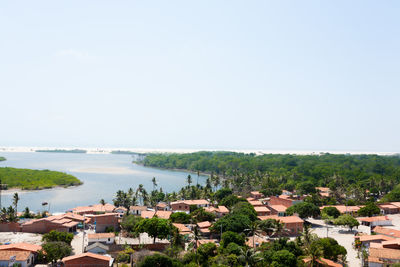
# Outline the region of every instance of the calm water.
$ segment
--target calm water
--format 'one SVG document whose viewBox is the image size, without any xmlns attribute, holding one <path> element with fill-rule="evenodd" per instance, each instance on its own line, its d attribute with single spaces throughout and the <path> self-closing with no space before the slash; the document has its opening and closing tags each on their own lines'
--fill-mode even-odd
<svg viewBox="0 0 400 267">
<path fill-rule="evenodd" d="M 74 175 L 85 184 L 77 187 L 67 188 L 60 188 L 45 190 L 19 192 L 20 199 L 18 207 L 19 212 L 27 206 L 33 211 L 43 210 L 41 203 L 45 201 L 49 203 L 51 212 L 63 212 L 76 206 L 84 205 L 97 204 L 102 198 L 111 204 L 115 193 L 118 189 L 127 190 L 131 187 L 135 189 L 142 183 L 149 193 L 152 189 L 151 177 L 156 177 L 159 187 L 162 187 L 164 192 L 170 192 L 174 190 L 179 190 L 186 182 L 186 178 L 189 173 L 183 172 L 163 170 L 139 166 L 131 163 L 133 158 L 129 155 L 94 154 L 52 153 L 37 153 L 1 152 L 0 155 L 6 157 L 6 161 L 0 162 L 0 167 L 10 167 L 36 169 L 46 169 L 65 172 Z M 2 206 L 10 206 L 12 202 L 12 196 L 11 192 L 3 191 L 2 198 Z M 200 175 L 199 183 L 204 183 L 206 177 Z M 198 176 L 192 174 L 194 182 Z"/>
</svg>

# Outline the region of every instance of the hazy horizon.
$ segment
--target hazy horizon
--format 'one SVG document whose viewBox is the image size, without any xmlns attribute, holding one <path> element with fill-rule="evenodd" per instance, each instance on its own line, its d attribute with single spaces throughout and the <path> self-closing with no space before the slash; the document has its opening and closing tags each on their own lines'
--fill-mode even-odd
<svg viewBox="0 0 400 267">
<path fill-rule="evenodd" d="M 78 1 L 58 2 L 47 0 L 31 2 L 26 0 L 18 3 L 10 1 L 0 4 L 0 33 L 3 40 L 0 44 L 0 87 L 2 92 L 0 147 L 98 147 L 168 149 L 220 149 L 395 152 L 400 150 L 398 107 L 400 96 L 400 18 L 398 14 L 400 2 L 352 1 L 321 2 L 317 1 L 200 1 L 163 1 L 141 2 Z"/>
</svg>

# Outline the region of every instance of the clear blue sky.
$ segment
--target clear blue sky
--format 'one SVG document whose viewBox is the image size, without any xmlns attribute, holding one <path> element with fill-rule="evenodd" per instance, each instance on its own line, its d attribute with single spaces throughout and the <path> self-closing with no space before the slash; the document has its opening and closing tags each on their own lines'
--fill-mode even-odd
<svg viewBox="0 0 400 267">
<path fill-rule="evenodd" d="M 173 1 L 73 1 L 28 1 L 3 1 L 0 5 L 0 71 L 1 111 L 0 146 L 61 146 L 183 148 L 225 148 L 400 151 L 400 120 L 399 116 L 400 82 L 400 1 L 235 1 L 231 0 Z"/>
</svg>

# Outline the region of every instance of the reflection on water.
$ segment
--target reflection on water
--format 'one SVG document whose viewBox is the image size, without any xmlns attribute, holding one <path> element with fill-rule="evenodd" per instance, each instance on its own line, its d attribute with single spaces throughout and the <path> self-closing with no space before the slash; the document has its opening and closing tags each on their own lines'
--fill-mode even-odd
<svg viewBox="0 0 400 267">
<path fill-rule="evenodd" d="M 7 161 L 0 162 L 0 167 L 10 167 L 36 169 L 46 169 L 66 172 L 79 178 L 84 184 L 78 187 L 64 188 L 60 188 L 36 191 L 25 191 L 19 193 L 21 199 L 18 204 L 19 212 L 27 206 L 33 211 L 38 211 L 43 209 L 41 203 L 45 201 L 49 203 L 51 212 L 62 212 L 79 205 L 85 205 L 96 204 L 102 199 L 111 202 L 116 191 L 120 189 L 127 190 L 131 187 L 136 189 L 139 184 L 143 184 L 148 191 L 152 190 L 152 177 L 156 177 L 159 188 L 161 186 L 164 192 L 170 192 L 174 190 L 178 190 L 185 184 L 188 173 L 173 171 L 154 169 L 132 164 L 132 157 L 128 155 L 102 154 L 46 153 L 37 153 L 7 152 L 0 155 L 6 157 Z M 12 196 L 11 192 L 3 191 L 2 202 L 2 206 L 9 206 L 12 202 Z M 199 182 L 204 183 L 206 177 L 200 176 Z"/>
</svg>

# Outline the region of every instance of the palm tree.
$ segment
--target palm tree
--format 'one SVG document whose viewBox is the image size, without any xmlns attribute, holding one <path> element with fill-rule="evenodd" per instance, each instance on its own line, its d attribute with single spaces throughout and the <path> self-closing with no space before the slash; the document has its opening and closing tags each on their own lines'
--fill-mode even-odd
<svg viewBox="0 0 400 267">
<path fill-rule="evenodd" d="M 190 188 L 192 181 L 192 179 L 190 173 L 187 177 L 187 182 Z"/>
<path fill-rule="evenodd" d="M 252 247 L 255 248 L 255 236 L 258 235 L 262 235 L 262 231 L 260 227 L 260 222 L 262 221 L 255 221 L 250 223 L 249 228 L 244 230 L 245 231 L 249 233 L 249 235 L 252 235 Z"/>
<path fill-rule="evenodd" d="M 241 255 L 239 256 L 239 260 L 240 258 L 242 262 L 244 262 L 246 267 L 253 266 L 255 266 L 257 262 L 261 261 L 262 259 L 263 258 L 259 256 L 260 252 L 255 250 L 256 249 L 252 248 L 245 247 L 241 249 Z"/>
<path fill-rule="evenodd" d="M 13 204 L 15 207 L 15 212 L 17 215 L 17 211 L 18 203 L 20 199 L 18 193 L 14 193 L 13 200 Z"/>
<path fill-rule="evenodd" d="M 100 202 L 100 204 L 104 206 L 106 204 L 104 199 L 101 199 Z"/>
<path fill-rule="evenodd" d="M 152 179 L 153 187 L 153 191 L 155 191 L 155 189 L 157 186 L 156 178 L 154 176 Z"/>
</svg>

